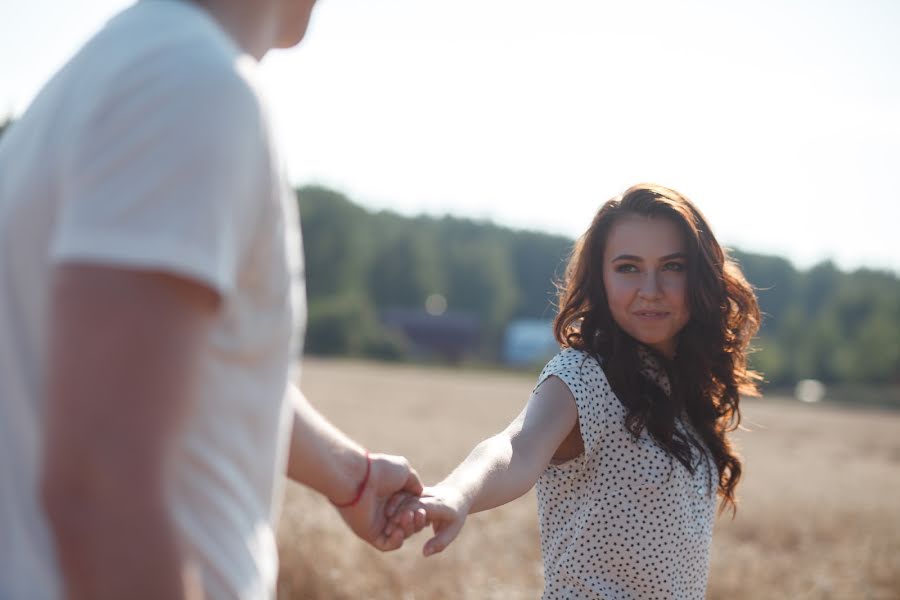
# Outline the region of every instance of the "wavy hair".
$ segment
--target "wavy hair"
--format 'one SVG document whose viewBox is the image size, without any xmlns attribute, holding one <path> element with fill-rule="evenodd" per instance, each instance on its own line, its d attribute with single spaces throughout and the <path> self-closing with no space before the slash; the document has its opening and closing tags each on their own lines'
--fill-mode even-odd
<svg viewBox="0 0 900 600">
<path fill-rule="evenodd" d="M 674 190 L 652 184 L 638 184 L 602 205 L 587 231 L 576 241 L 562 281 L 557 282 L 559 311 L 554 322 L 554 334 L 561 345 L 587 352 L 602 364 L 610 384 L 626 411 L 626 426 L 636 438 L 645 430 L 658 444 L 693 473 L 698 464 L 693 449 L 702 457 L 709 457 L 718 469 L 718 492 L 722 508 L 736 509 L 735 491 L 743 466 L 727 435 L 740 425 L 740 395 L 758 395 L 757 383 L 762 377 L 747 367 L 749 344 L 759 327 L 760 315 L 755 293 L 738 266 L 717 241 L 705 218 L 692 202 Z M 624 332 L 611 315 L 603 283 L 604 250 L 610 230 L 624 214 L 667 219 L 676 224 L 686 243 L 687 288 L 690 319 L 678 335 L 677 353 L 672 360 L 645 346 Z M 671 394 L 667 396 L 657 383 L 641 373 L 641 352 L 649 352 L 664 367 L 671 384 Z M 686 415 L 690 428 L 675 427 L 680 415 Z"/>
</svg>

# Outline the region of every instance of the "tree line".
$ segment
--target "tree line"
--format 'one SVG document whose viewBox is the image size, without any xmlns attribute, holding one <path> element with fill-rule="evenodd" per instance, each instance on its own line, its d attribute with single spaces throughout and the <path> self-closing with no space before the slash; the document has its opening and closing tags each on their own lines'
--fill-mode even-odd
<svg viewBox="0 0 900 600">
<path fill-rule="evenodd" d="M 387 309 L 424 310 L 426 299 L 436 294 L 445 299 L 448 312 L 477 316 L 483 335 L 475 357 L 486 361 L 497 360 L 505 325 L 518 318 L 551 319 L 554 315 L 555 282 L 562 274 L 574 240 L 565 237 L 529 231 L 518 231 L 488 223 L 450 217 L 405 217 L 389 211 L 369 212 L 338 192 L 317 185 L 297 189 L 303 231 L 309 311 L 306 351 L 316 354 L 347 355 L 402 359 L 409 348 L 401 335 L 382 326 L 379 316 Z M 785 258 L 731 251 L 756 289 L 764 318 L 751 360 L 770 385 L 786 385 L 810 377 L 829 383 L 900 383 L 900 279 L 892 272 L 864 269 L 845 273 L 828 261 L 807 270 L 798 270 Z"/>
<path fill-rule="evenodd" d="M 298 189 L 303 234 L 309 315 L 305 349 L 311 353 L 360 355 L 387 358 L 403 358 L 407 349 L 402 338 L 380 326 L 379 314 L 388 309 L 425 310 L 426 299 L 437 295 L 445 302 L 447 313 L 477 316 L 483 336 L 476 357 L 486 360 L 496 358 L 505 325 L 515 318 L 552 318 L 553 278 L 572 242 L 563 237 L 534 232 L 518 232 L 487 223 L 449 217 L 404 217 L 391 212 L 368 212 L 333 190 L 314 186 Z"/>
</svg>

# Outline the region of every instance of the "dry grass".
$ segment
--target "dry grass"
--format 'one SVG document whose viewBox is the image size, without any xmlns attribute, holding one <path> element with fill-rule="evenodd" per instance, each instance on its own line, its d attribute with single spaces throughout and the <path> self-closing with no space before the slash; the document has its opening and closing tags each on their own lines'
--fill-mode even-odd
<svg viewBox="0 0 900 600">
<path fill-rule="evenodd" d="M 745 459 L 745 479 L 740 489 L 741 503 L 736 520 L 724 515 L 716 524 L 709 592 L 709 599 L 900 599 L 900 413 L 803 405 L 774 400 L 751 400 L 745 403 L 745 425 L 754 431 L 736 434 Z M 278 537 L 282 560 L 279 599 L 515 599 L 540 597 L 542 580 L 534 493 L 497 510 L 472 516 L 458 539 L 444 554 L 425 560 L 419 555 L 424 533 L 395 553 L 380 554 L 354 539 L 325 501 L 298 486 L 289 487 Z M 519 411 L 533 384 L 534 376 L 361 363 L 306 360 L 303 375 L 303 390 L 328 417 L 370 448 L 408 456 L 427 483 L 433 483 L 456 465 L 479 440 L 503 427 Z"/>
</svg>

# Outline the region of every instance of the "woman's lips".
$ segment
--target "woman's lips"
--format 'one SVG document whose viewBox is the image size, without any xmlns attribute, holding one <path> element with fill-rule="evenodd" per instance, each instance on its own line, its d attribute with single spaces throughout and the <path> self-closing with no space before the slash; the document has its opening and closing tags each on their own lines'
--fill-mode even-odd
<svg viewBox="0 0 900 600">
<path fill-rule="evenodd" d="M 635 311 L 633 314 L 638 318 L 644 320 L 654 321 L 663 319 L 669 316 L 670 313 L 666 311 L 651 311 L 647 310 L 645 311 Z"/>
</svg>

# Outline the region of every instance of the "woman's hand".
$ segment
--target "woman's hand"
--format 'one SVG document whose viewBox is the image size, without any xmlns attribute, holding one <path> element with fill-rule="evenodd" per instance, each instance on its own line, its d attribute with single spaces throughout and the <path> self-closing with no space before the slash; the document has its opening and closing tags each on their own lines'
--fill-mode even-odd
<svg viewBox="0 0 900 600">
<path fill-rule="evenodd" d="M 386 507 L 387 514 L 391 515 L 387 531 L 396 535 L 394 528 L 403 528 L 403 524 L 412 521 L 418 521 L 424 513 L 425 524 L 430 524 L 435 535 L 424 544 L 423 555 L 429 556 L 443 551 L 456 537 L 462 528 L 469 513 L 470 504 L 456 488 L 445 485 L 425 488 L 421 496 L 400 493 L 391 498 Z"/>
</svg>

